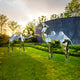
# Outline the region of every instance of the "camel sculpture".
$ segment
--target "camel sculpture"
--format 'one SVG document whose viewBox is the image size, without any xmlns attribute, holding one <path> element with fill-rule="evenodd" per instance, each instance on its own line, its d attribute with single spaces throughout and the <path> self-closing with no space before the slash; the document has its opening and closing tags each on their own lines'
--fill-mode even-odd
<svg viewBox="0 0 80 80">
<path fill-rule="evenodd" d="M 43 27 L 41 33 L 42 31 L 41 36 L 42 34 L 42 39 L 48 44 L 49 48 L 49 59 L 53 59 L 53 57 L 52 46 L 55 46 L 55 40 L 58 40 L 65 53 L 65 61 L 68 61 L 69 57 L 69 53 L 68 48 L 69 43 L 72 43 L 70 39 L 61 31 L 57 34 L 56 35 L 55 31 L 51 31 L 51 35 L 47 35 L 46 32 L 47 28 L 49 28 L 48 24 L 47 26 L 44 22 L 42 23 Z"/>
<path fill-rule="evenodd" d="M 8 51 L 9 52 L 10 45 L 12 48 L 12 52 L 13 52 L 14 40 L 18 39 L 19 45 L 20 43 L 19 50 L 21 53 L 21 47 L 23 47 L 23 51 L 25 52 L 24 44 L 24 40 L 28 39 L 34 36 L 32 35 L 28 36 L 30 37 L 25 37 L 20 34 L 17 36 L 14 34 L 9 38 Z"/>
</svg>

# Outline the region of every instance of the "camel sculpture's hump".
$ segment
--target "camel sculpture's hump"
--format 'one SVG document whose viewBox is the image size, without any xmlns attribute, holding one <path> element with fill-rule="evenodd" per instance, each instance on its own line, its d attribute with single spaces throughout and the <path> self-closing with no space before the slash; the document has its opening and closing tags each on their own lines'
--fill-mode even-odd
<svg viewBox="0 0 80 80">
<path fill-rule="evenodd" d="M 51 39 L 56 40 L 60 40 L 62 42 L 66 41 L 64 40 L 69 40 L 70 42 L 70 39 L 65 35 L 63 31 L 58 32 L 58 33 L 57 35 L 55 31 L 51 31 L 51 33 L 52 34 L 48 35 L 45 33 L 47 28 L 46 23 L 43 22 L 42 24 L 43 26 L 42 31 L 44 35 L 44 37 L 47 39 L 44 41 L 48 42 L 51 42 Z"/>
<path fill-rule="evenodd" d="M 24 40 L 24 36 L 23 38 L 22 34 L 17 35 L 17 37 L 14 33 L 9 39 L 9 41 L 11 41 L 21 38 L 21 42 L 22 41 Z"/>
<path fill-rule="evenodd" d="M 72 41 L 63 33 L 65 32 L 61 31 L 57 34 L 55 32 L 55 36 L 54 33 L 51 35 L 52 39 L 57 40 L 61 40 L 59 41 L 64 42 L 66 40 Z M 53 31 L 52 30 L 52 32 L 53 32 Z"/>
<path fill-rule="evenodd" d="M 66 40 L 72 41 L 63 33 L 65 32 L 61 31 L 60 31 L 57 35 L 55 31 L 51 31 L 51 35 L 44 34 L 44 35 L 46 38 L 46 42 L 50 42 L 52 40 L 50 39 L 56 40 L 60 40 L 62 43 Z"/>
<path fill-rule="evenodd" d="M 56 35 L 55 31 L 51 31 L 51 35 Z"/>
<path fill-rule="evenodd" d="M 59 35 L 64 35 L 64 33 L 65 32 L 61 31 L 60 30 Z"/>
<path fill-rule="evenodd" d="M 22 36 L 20 33 L 17 37 L 16 35 L 16 38 L 21 38 Z"/>
<path fill-rule="evenodd" d="M 17 35 L 17 37 L 14 33 L 9 39 L 9 41 L 13 41 L 20 38 L 22 42 L 23 41 L 26 39 L 30 39 L 29 38 L 33 37 L 33 35 L 31 35 L 27 37 L 22 36 L 22 34 Z"/>
<path fill-rule="evenodd" d="M 66 35 L 61 31 L 60 31 L 57 37 L 57 39 L 61 41 L 62 42 L 64 42 L 65 39 L 68 39 Z"/>
<path fill-rule="evenodd" d="M 16 36 L 14 33 L 9 39 L 9 41 L 13 41 Z"/>
</svg>

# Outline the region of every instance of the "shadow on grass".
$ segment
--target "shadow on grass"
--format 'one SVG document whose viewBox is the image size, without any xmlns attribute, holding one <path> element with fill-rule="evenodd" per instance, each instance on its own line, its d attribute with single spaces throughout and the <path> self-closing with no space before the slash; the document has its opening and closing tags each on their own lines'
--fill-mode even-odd
<svg viewBox="0 0 80 80">
<path fill-rule="evenodd" d="M 26 51 L 27 52 L 23 53 L 25 52 L 19 53 L 19 48 L 15 47 L 14 50 L 13 54 L 10 50 L 10 54 L 9 52 L 8 54 L 6 50 L 8 49 L 5 47 L 2 48 L 0 48 L 1 52 L 4 52 L 4 55 L 0 55 L 3 57 L 2 60 L 3 63 L 0 65 L 1 67 L 1 78 L 0 80 L 65 80 L 63 79 L 68 80 L 78 80 L 80 79 L 79 76 L 80 72 L 79 69 L 80 71 L 80 66 L 79 62 L 75 63 L 75 62 L 79 60 L 80 62 L 79 58 L 73 57 L 71 57 L 70 61 L 67 63 L 64 62 L 65 57 L 63 56 L 65 55 L 57 54 L 52 54 L 54 55 L 53 58 L 55 59 L 51 60 L 48 60 L 48 52 L 39 50 L 29 47 L 25 47 Z"/>
<path fill-rule="evenodd" d="M 18 53 L 18 52 L 17 48 L 15 51 L 17 51 L 12 53 L 11 52 L 7 54 L 7 52 L 3 53 L 5 54 L 0 56 L 3 56 L 2 62 L 4 62 L 0 65 L 1 67 L 1 78 L 0 76 L 1 79 L 0 80 L 51 80 L 51 77 L 46 74 L 48 74 L 48 70 L 47 67 L 43 66 L 45 65 L 39 61 L 35 60 L 35 58 L 32 58 L 34 57 L 28 55 L 25 53 Z"/>
</svg>

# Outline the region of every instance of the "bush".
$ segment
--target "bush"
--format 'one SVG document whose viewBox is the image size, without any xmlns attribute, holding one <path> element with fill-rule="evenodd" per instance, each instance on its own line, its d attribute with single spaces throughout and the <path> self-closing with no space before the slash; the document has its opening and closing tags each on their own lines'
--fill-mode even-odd
<svg viewBox="0 0 80 80">
<path fill-rule="evenodd" d="M 26 43 L 25 46 L 32 47 L 37 49 L 39 49 L 44 51 L 50 51 L 48 50 L 48 45 L 46 43 Z M 80 48 L 80 45 L 69 45 L 69 54 L 73 56 L 80 56 L 80 49 L 79 49 Z M 58 44 L 56 44 L 56 46 L 55 47 L 53 47 L 53 53 L 57 53 L 57 54 L 64 54 L 64 50 L 60 46 L 58 46 Z M 56 42 L 57 43 L 57 42 Z M 79 50 L 78 50 L 79 49 Z"/>
<path fill-rule="evenodd" d="M 6 45 L 8 42 L 9 36 L 4 34 L 0 34 L 0 46 Z"/>
<path fill-rule="evenodd" d="M 25 43 L 32 42 L 37 42 L 37 37 L 35 36 L 33 37 L 31 37 L 31 38 L 24 41 Z"/>
</svg>

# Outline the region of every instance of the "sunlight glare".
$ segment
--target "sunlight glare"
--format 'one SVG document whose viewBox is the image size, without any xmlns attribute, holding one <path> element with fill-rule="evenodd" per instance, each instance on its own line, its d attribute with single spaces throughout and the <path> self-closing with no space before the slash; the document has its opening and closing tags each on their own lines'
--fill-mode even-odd
<svg viewBox="0 0 80 80">
<path fill-rule="evenodd" d="M 29 21 L 33 21 L 33 19 L 38 20 L 38 17 L 32 16 L 34 15 L 29 15 Z"/>
<path fill-rule="evenodd" d="M 21 25 L 21 27 L 26 27 L 27 23 L 27 21 L 23 21 L 25 22 L 19 22 L 19 25 Z"/>
</svg>

